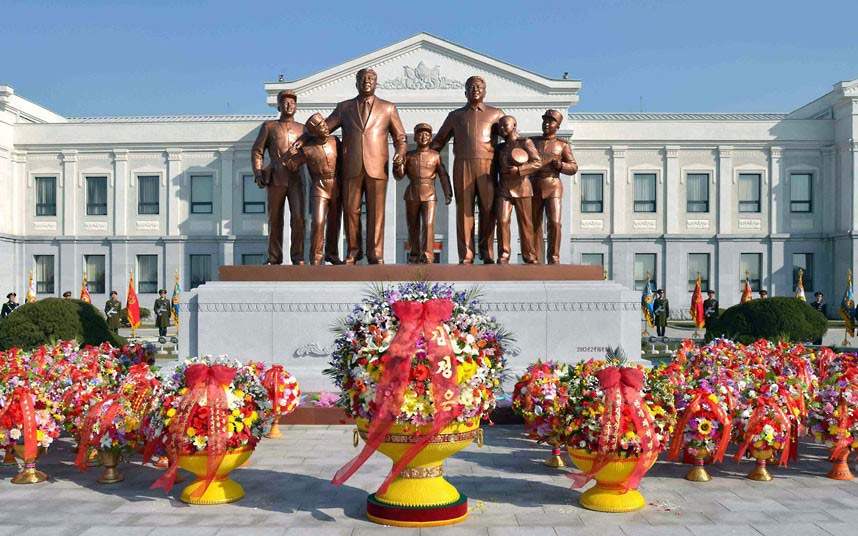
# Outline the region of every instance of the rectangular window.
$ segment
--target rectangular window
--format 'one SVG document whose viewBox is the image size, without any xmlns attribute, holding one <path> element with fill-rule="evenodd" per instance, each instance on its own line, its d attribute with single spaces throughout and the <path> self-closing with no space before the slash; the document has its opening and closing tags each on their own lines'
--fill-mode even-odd
<svg viewBox="0 0 858 536">
<path fill-rule="evenodd" d="M 686 182 L 687 202 L 687 213 L 705 213 L 709 212 L 709 174 L 705 173 L 688 173 Z"/>
<path fill-rule="evenodd" d="M 651 213 L 656 212 L 656 174 L 652 173 L 634 173 L 634 212 Z"/>
<path fill-rule="evenodd" d="M 757 173 L 741 173 L 739 176 L 739 212 L 744 213 L 761 213 L 760 191 L 761 175 Z"/>
<path fill-rule="evenodd" d="M 242 254 L 241 261 L 242 259 L 242 265 L 262 265 L 266 260 L 266 254 Z"/>
<path fill-rule="evenodd" d="M 36 216 L 56 216 L 56 177 L 35 177 L 36 203 Z"/>
<path fill-rule="evenodd" d="M 107 177 L 100 176 L 98 177 L 86 177 L 86 215 L 93 216 L 103 216 L 107 215 Z"/>
<path fill-rule="evenodd" d="M 37 294 L 41 295 L 48 294 L 54 294 L 55 290 L 54 261 L 54 255 L 34 255 L 34 276 Z"/>
<path fill-rule="evenodd" d="M 813 278 L 814 274 L 813 258 L 813 254 L 809 253 L 794 253 L 792 256 L 793 272 L 793 283 L 792 288 L 794 291 L 797 287 L 799 274 L 800 269 L 802 272 L 802 282 L 806 293 L 811 293 L 815 290 Z"/>
<path fill-rule="evenodd" d="M 603 213 L 603 188 L 604 178 L 602 173 L 582 173 L 581 178 L 581 213 Z"/>
<path fill-rule="evenodd" d="M 193 289 L 203 284 L 211 279 L 211 255 L 190 255 L 190 289 Z"/>
<path fill-rule="evenodd" d="M 85 273 L 87 281 L 87 289 L 90 294 L 105 294 L 105 255 L 84 255 Z"/>
<path fill-rule="evenodd" d="M 634 266 L 635 290 L 644 291 L 646 281 L 649 274 L 650 278 L 650 285 L 654 292 L 657 288 L 656 254 L 650 254 L 635 254 L 634 259 Z"/>
<path fill-rule="evenodd" d="M 210 175 L 191 175 L 191 214 L 213 214 L 213 177 Z"/>
<path fill-rule="evenodd" d="M 138 214 L 143 215 L 155 215 L 159 214 L 159 204 L 160 194 L 159 192 L 160 176 L 138 176 Z"/>
<path fill-rule="evenodd" d="M 700 275 L 701 285 L 701 291 L 704 293 L 709 290 L 709 254 L 705 253 L 701 254 L 688 254 L 688 291 L 693 292 L 695 288 L 698 274 Z"/>
<path fill-rule="evenodd" d="M 790 211 L 796 213 L 808 213 L 812 211 L 812 175 L 808 173 L 795 173 L 790 175 Z"/>
<path fill-rule="evenodd" d="M 758 253 L 742 253 L 740 257 L 740 281 L 742 286 L 739 288 L 744 288 L 745 277 L 747 277 L 752 291 L 758 292 L 761 288 L 762 260 L 762 254 Z"/>
<path fill-rule="evenodd" d="M 137 255 L 137 292 L 141 294 L 153 294 L 158 292 L 158 255 Z"/>
<path fill-rule="evenodd" d="M 253 175 L 243 175 L 242 179 L 243 183 L 243 213 L 248 214 L 264 214 L 266 210 L 266 190 L 258 188 Z"/>
</svg>

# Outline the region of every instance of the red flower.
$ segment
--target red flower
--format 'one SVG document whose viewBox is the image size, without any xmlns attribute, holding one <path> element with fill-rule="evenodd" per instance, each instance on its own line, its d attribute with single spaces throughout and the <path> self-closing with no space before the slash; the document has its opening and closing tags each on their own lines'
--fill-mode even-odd
<svg viewBox="0 0 858 536">
<path fill-rule="evenodd" d="M 419 364 L 412 369 L 412 378 L 418 381 L 422 381 L 426 380 L 429 376 L 429 370 L 424 364 Z"/>
</svg>

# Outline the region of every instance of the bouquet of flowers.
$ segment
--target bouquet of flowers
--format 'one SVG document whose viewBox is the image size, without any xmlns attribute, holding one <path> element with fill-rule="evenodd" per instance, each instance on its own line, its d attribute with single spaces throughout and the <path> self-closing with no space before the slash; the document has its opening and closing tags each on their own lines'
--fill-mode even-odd
<svg viewBox="0 0 858 536">
<path fill-rule="evenodd" d="M 274 415 L 287 415 L 296 409 L 300 400 L 301 391 L 297 379 L 283 369 L 282 365 L 274 365 L 259 374 L 263 386 L 267 392 L 273 408 Z"/>
<path fill-rule="evenodd" d="M 757 367 L 751 369 L 747 377 L 738 381 L 739 396 L 733 423 L 736 430 L 735 436 L 740 445 L 734 460 L 739 461 L 749 448 L 759 451 L 778 450 L 782 451 L 780 465 L 786 465 L 790 457 L 796 458 L 796 420 L 800 417 L 800 412 L 793 402 L 793 396 L 785 380 L 764 369 Z"/>
<path fill-rule="evenodd" d="M 43 382 L 36 376 L 23 369 L 13 369 L 6 372 L 0 384 L 0 445 L 24 445 L 26 459 L 35 459 L 39 448 L 48 448 L 60 434 L 57 415 L 52 401 L 48 396 Z"/>
<path fill-rule="evenodd" d="M 86 471 L 88 467 L 89 450 L 111 451 L 116 454 L 126 454 L 131 452 L 143 443 L 143 438 L 140 432 L 140 417 L 134 410 L 130 399 L 120 395 L 114 395 L 108 397 L 92 407 L 85 417 L 81 428 L 80 443 L 76 464 L 82 471 Z"/>
<path fill-rule="evenodd" d="M 858 448 L 858 365 L 854 361 L 855 356 L 839 354 L 836 359 L 829 360 L 825 370 L 819 373 L 823 378 L 809 406 L 808 425 L 810 432 L 816 441 L 832 448 L 832 458 L 837 458 L 849 450 Z"/>
<path fill-rule="evenodd" d="M 538 361 L 530 366 L 515 385 L 512 398 L 512 410 L 523 416 L 530 438 L 542 443 L 546 443 L 556 448 L 566 444 L 566 435 L 565 414 L 568 401 L 567 388 L 561 381 L 561 377 L 565 372 L 566 364 Z"/>
<path fill-rule="evenodd" d="M 505 364 L 504 347 L 509 337 L 493 318 L 482 311 L 474 293 L 457 292 L 451 284 L 433 284 L 417 282 L 379 290 L 356 306 L 344 322 L 333 353 L 330 367 L 326 372 L 341 389 L 340 404 L 350 416 L 371 420 L 378 409 L 375 405 L 377 388 L 388 363 L 388 350 L 399 328 L 399 321 L 392 311 L 392 305 L 397 302 L 427 302 L 434 299 L 452 300 L 453 310 L 450 320 L 443 323 L 452 347 L 451 358 L 455 360 L 455 381 L 458 393 L 454 393 L 450 411 L 458 422 L 467 423 L 487 417 L 495 405 L 495 394 L 502 382 Z M 417 341 L 417 350 L 411 362 L 403 401 L 398 410 L 397 422 L 418 426 L 431 423 L 436 411 L 430 387 L 433 372 L 427 354 L 427 341 L 421 337 Z"/>
</svg>

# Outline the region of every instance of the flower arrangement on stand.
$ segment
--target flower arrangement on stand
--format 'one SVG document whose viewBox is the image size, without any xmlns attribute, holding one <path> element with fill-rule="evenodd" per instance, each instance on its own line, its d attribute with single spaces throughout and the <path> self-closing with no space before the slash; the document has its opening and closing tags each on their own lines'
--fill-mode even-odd
<svg viewBox="0 0 858 536">
<path fill-rule="evenodd" d="M 854 478 L 848 466 L 848 458 L 852 450 L 858 448 L 858 365 L 855 361 L 855 355 L 841 355 L 836 359 L 826 360 L 819 374 L 820 378 L 819 386 L 808 408 L 808 427 L 815 440 L 831 449 L 830 460 L 834 463 L 827 477 L 838 480 L 850 480 Z"/>
<path fill-rule="evenodd" d="M 597 484 L 583 493 L 578 501 L 584 508 L 605 512 L 630 512 L 643 508 L 646 502 L 636 488 L 644 475 L 655 462 L 660 451 L 665 448 L 672 429 L 673 412 L 666 410 L 674 405 L 666 377 L 648 376 L 642 366 L 627 363 L 620 349 L 608 351 L 607 360 L 590 360 L 570 367 L 565 382 L 568 387 L 569 401 L 567 416 L 568 448 L 571 459 L 583 473 L 569 475 L 574 481 L 573 487 L 581 487 L 594 478 Z M 662 382 L 650 388 L 648 382 Z"/>
<path fill-rule="evenodd" d="M 279 425 L 279 418 L 293 412 L 297 407 L 300 400 L 301 391 L 297 379 L 283 369 L 282 365 L 274 365 L 267 369 L 257 372 L 272 404 L 273 422 L 270 433 L 265 436 L 273 439 L 282 437 Z"/>
<path fill-rule="evenodd" d="M 565 372 L 566 364 L 557 364 L 550 361 L 540 361 L 529 366 L 514 387 L 512 398 L 512 410 L 524 418 L 529 437 L 540 443 L 545 443 L 552 447 L 552 454 L 544 461 L 544 465 L 557 468 L 566 466 L 561 454 L 561 448 L 566 444 L 565 421 L 565 413 L 568 400 L 566 386 L 560 381 Z"/>
<path fill-rule="evenodd" d="M 235 468 L 247 461 L 259 441 L 270 429 L 272 409 L 267 393 L 253 370 L 230 358 L 204 356 L 189 359 L 180 364 L 162 385 L 162 393 L 150 423 L 150 440 L 164 445 L 170 464 L 166 472 L 152 487 L 162 487 L 169 492 L 174 482 L 179 467 L 194 473 L 198 478 L 183 490 L 180 500 L 192 504 L 221 504 L 235 501 L 245 496 L 242 487 L 226 476 Z"/>
<path fill-rule="evenodd" d="M 360 435 L 367 443 L 358 456 L 338 471 L 332 482 L 342 485 L 376 449 L 394 460 L 393 468 L 377 492 L 367 499 L 367 515 L 370 520 L 387 525 L 412 526 L 444 525 L 459 522 L 467 517 L 467 499 L 443 478 L 442 461 L 479 437 L 479 424 L 495 406 L 495 394 L 501 384 L 505 365 L 504 346 L 509 337 L 494 319 L 482 311 L 474 293 L 457 292 L 452 285 L 417 282 L 379 290 L 359 304 L 344 321 L 328 373 L 341 390 L 339 403 L 357 422 L 355 446 Z"/>
</svg>

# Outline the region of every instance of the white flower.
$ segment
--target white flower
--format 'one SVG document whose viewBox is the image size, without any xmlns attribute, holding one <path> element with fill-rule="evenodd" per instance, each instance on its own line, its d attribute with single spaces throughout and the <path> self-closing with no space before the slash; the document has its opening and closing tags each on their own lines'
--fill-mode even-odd
<svg viewBox="0 0 858 536">
<path fill-rule="evenodd" d="M 777 384 L 773 384 L 772 386 L 771 384 L 770 391 L 772 393 L 778 393 L 779 386 Z"/>
<path fill-rule="evenodd" d="M 12 428 L 9 433 L 10 437 L 13 441 L 17 441 L 21 436 L 21 431 L 17 428 Z"/>
</svg>

